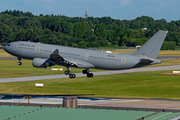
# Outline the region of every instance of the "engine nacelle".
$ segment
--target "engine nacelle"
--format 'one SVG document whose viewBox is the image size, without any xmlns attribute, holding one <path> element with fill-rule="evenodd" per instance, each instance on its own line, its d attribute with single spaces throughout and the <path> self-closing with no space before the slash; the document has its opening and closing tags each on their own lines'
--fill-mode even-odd
<svg viewBox="0 0 180 120">
<path fill-rule="evenodd" d="M 46 68 L 52 66 L 52 64 L 48 62 L 47 61 L 46 59 L 38 58 L 34 58 L 32 62 L 32 64 L 34 67 L 41 68 Z"/>
</svg>

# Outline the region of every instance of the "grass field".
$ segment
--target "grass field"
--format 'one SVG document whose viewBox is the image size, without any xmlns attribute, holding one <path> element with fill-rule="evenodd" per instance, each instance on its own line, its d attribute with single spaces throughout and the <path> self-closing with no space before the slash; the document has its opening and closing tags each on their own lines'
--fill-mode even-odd
<svg viewBox="0 0 180 120">
<path fill-rule="evenodd" d="M 64 74 L 64 72 L 67 68 L 63 66 L 53 66 L 54 69 L 55 68 L 63 68 L 64 71 L 51 71 L 51 69 L 53 67 L 44 68 L 34 68 L 32 65 L 32 61 L 30 60 L 22 60 L 22 64 L 23 63 L 21 66 L 17 66 L 17 64 L 18 60 L 0 60 L 0 78 L 3 78 L 18 77 L 35 76 L 44 75 L 63 74 Z M 147 66 L 146 67 L 162 66 L 171 65 L 176 65 L 180 64 L 180 59 L 175 59 L 171 60 L 168 60 L 164 61 L 160 64 L 153 65 Z M 83 69 L 76 68 L 72 68 L 72 71 L 73 73 L 82 72 Z M 90 70 L 91 72 L 98 71 L 100 71 L 101 70 L 91 69 Z"/>
<path fill-rule="evenodd" d="M 32 66 L 32 60 L 22 60 L 22 65 L 20 66 L 17 65 L 18 60 L 0 60 L 0 78 L 3 78 L 18 77 L 35 76 L 44 75 L 63 74 L 64 74 L 64 72 L 67 68 L 63 66 L 53 66 L 54 69 L 55 68 L 63 68 L 64 71 L 51 71 L 51 69 L 53 67 L 44 68 L 36 68 Z M 83 69 L 76 68 L 72 68 L 72 71 L 73 73 L 82 72 Z M 92 72 L 95 71 L 99 71 L 95 69 L 93 69 L 89 70 Z"/>
<path fill-rule="evenodd" d="M 85 97 L 98 97 L 121 98 L 144 98 L 148 99 L 157 98 L 177 100 L 180 100 L 180 82 L 179 80 L 180 76 L 170 75 L 161 75 L 167 73 L 172 73 L 172 71 L 157 71 L 153 72 L 146 72 L 130 73 L 126 74 L 116 75 L 96 76 L 92 78 L 83 77 L 74 79 L 64 78 L 66 79 L 58 79 L 38 81 L 15 82 L 13 83 L 0 83 L 0 94 L 26 94 L 47 95 L 79 95 Z M 49 70 L 52 68 L 40 69 L 42 68 L 36 68 L 32 67 L 31 62 L 33 61 L 27 60 L 23 60 L 23 66 L 16 66 L 17 60 L 0 60 L 0 78 L 11 77 L 35 76 L 38 75 L 61 74 L 64 72 L 53 71 Z M 168 60 L 160 65 L 175 63 L 179 64 L 179 59 L 174 59 L 178 61 L 176 62 L 173 60 Z M 43 83 L 45 87 L 35 87 L 35 83 Z M 75 69 L 74 67 L 73 72 L 81 72 L 82 69 Z"/>
<path fill-rule="evenodd" d="M 158 55 L 159 56 L 180 56 L 180 50 L 161 50 Z"/>
<path fill-rule="evenodd" d="M 149 99 L 156 98 L 163 99 L 180 100 L 180 76 L 176 75 L 166 75 L 166 73 L 172 73 L 172 71 L 158 71 L 154 72 L 143 72 L 123 74 L 116 75 L 96 76 L 92 78 L 83 77 L 74 79 L 65 78 L 63 79 L 55 79 L 51 80 L 33 81 L 18 82 L 10 83 L 0 83 L 0 94 L 25 94 L 48 95 L 77 95 L 85 97 L 97 97 L 120 98 L 140 98 Z M 0 60 L 0 78 L 15 77 L 34 76 L 39 75 L 62 74 L 64 72 L 53 71 L 49 70 L 52 68 L 46 68 L 47 69 L 40 68 L 36 68 L 32 67 L 32 60 L 22 60 L 23 64 L 22 66 L 17 66 L 17 60 Z M 156 65 L 152 65 L 154 66 L 175 65 L 180 64 L 180 60 L 178 59 L 163 61 L 163 63 Z M 171 56 L 169 55 L 179 56 L 179 51 L 160 51 L 160 55 Z M 0 50 L 0 57 L 9 57 L 9 55 L 2 50 Z M 35 87 L 35 83 L 43 83 L 45 87 Z M 71 68 L 73 72 L 81 72 L 82 69 Z M 54 66 L 53 68 L 62 68 L 59 66 Z M 67 68 L 63 67 L 64 71 Z M 95 69 L 90 71 L 96 71 Z"/>
<path fill-rule="evenodd" d="M 179 81 L 180 76 L 171 76 L 159 75 L 159 74 L 168 72 L 170 71 L 159 71 L 161 72 L 136 73 L 120 75 L 118 75 L 96 76 L 92 78 L 88 78 L 84 77 L 73 79 L 65 78 L 67 79 L 55 79 L 51 80 L 35 81 L 18 82 L 12 83 L 4 83 L 0 84 L 0 93 L 13 94 L 26 94 L 49 95 L 77 95 L 87 97 L 97 97 L 120 98 L 142 98 L 149 99 L 156 98 L 163 99 L 180 100 L 180 79 Z M 45 87 L 35 87 L 35 83 L 43 83 Z"/>
<path fill-rule="evenodd" d="M 13 57 L 13 56 L 9 54 L 2 49 L 0 49 L 0 57 Z"/>
<path fill-rule="evenodd" d="M 51 68 L 34 68 L 32 65 L 32 61 L 30 60 L 22 60 L 23 65 L 21 66 L 17 66 L 17 64 L 18 60 L 0 60 L 0 78 L 17 77 L 33 76 L 42 75 L 62 74 L 64 73 L 63 71 L 59 72 L 55 71 L 51 71 Z M 153 66 L 148 66 L 146 67 L 159 66 L 172 65 L 176 65 L 180 64 L 180 59 L 175 59 L 173 60 L 168 60 L 164 61 L 160 64 L 152 65 Z M 161 55 L 165 55 L 165 53 L 167 53 L 169 57 L 169 55 L 178 55 L 179 51 L 160 51 Z M 3 50 L 1 48 L 0 53 L 0 57 L 11 57 L 11 55 L 10 55 Z M 82 70 L 82 69 L 71 68 L 74 73 L 83 71 Z M 66 68 L 62 66 L 53 66 L 53 68 L 64 68 L 62 69 L 66 70 Z M 122 50 L 120 51 L 123 52 L 132 52 L 134 51 Z M 91 69 L 91 71 L 96 71 L 98 70 Z"/>
</svg>

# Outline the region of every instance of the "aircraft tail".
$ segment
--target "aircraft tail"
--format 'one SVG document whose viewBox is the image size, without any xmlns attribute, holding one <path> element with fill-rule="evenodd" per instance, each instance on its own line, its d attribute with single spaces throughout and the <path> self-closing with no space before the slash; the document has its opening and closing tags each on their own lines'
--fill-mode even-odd
<svg viewBox="0 0 180 120">
<path fill-rule="evenodd" d="M 150 58 L 156 59 L 161 47 L 168 32 L 169 31 L 165 31 L 159 30 L 156 34 L 151 37 L 140 49 L 133 53 L 131 54 L 134 55 L 144 55 Z"/>
</svg>

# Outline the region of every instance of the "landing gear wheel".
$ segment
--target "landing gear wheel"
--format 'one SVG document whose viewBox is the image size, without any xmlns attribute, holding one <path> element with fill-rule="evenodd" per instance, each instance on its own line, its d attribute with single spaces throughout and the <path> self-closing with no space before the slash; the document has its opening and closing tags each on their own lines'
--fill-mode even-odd
<svg viewBox="0 0 180 120">
<path fill-rule="evenodd" d="M 22 65 L 21 58 L 18 57 L 17 59 L 20 61 L 16 64 L 19 66 Z"/>
<path fill-rule="evenodd" d="M 81 73 L 85 74 L 89 74 L 90 70 L 88 69 L 86 69 L 81 71 L 83 72 Z"/>
<path fill-rule="evenodd" d="M 74 74 L 71 75 L 73 76 L 71 77 L 76 78 L 76 75 Z"/>
<path fill-rule="evenodd" d="M 75 78 L 77 76 L 74 74 L 69 74 L 69 78 Z"/>
<path fill-rule="evenodd" d="M 87 76 L 88 78 L 93 77 L 93 73 L 88 73 Z"/>
<path fill-rule="evenodd" d="M 63 73 L 66 75 L 69 75 L 70 72 L 67 70 Z"/>
<path fill-rule="evenodd" d="M 83 70 L 82 72 L 83 74 L 87 74 L 87 70 Z"/>
<path fill-rule="evenodd" d="M 17 64 L 18 66 L 22 65 L 22 62 L 18 62 Z"/>
</svg>

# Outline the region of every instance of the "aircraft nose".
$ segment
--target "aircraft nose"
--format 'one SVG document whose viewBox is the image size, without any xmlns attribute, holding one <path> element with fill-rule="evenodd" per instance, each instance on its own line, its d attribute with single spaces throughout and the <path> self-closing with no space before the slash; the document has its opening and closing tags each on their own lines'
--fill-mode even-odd
<svg viewBox="0 0 180 120">
<path fill-rule="evenodd" d="M 7 53 L 10 46 L 10 44 L 8 44 L 4 46 L 4 49 Z"/>
<path fill-rule="evenodd" d="M 6 49 L 7 44 L 6 47 L 5 45 L 3 49 L 6 51 L 7 47 Z"/>
</svg>

